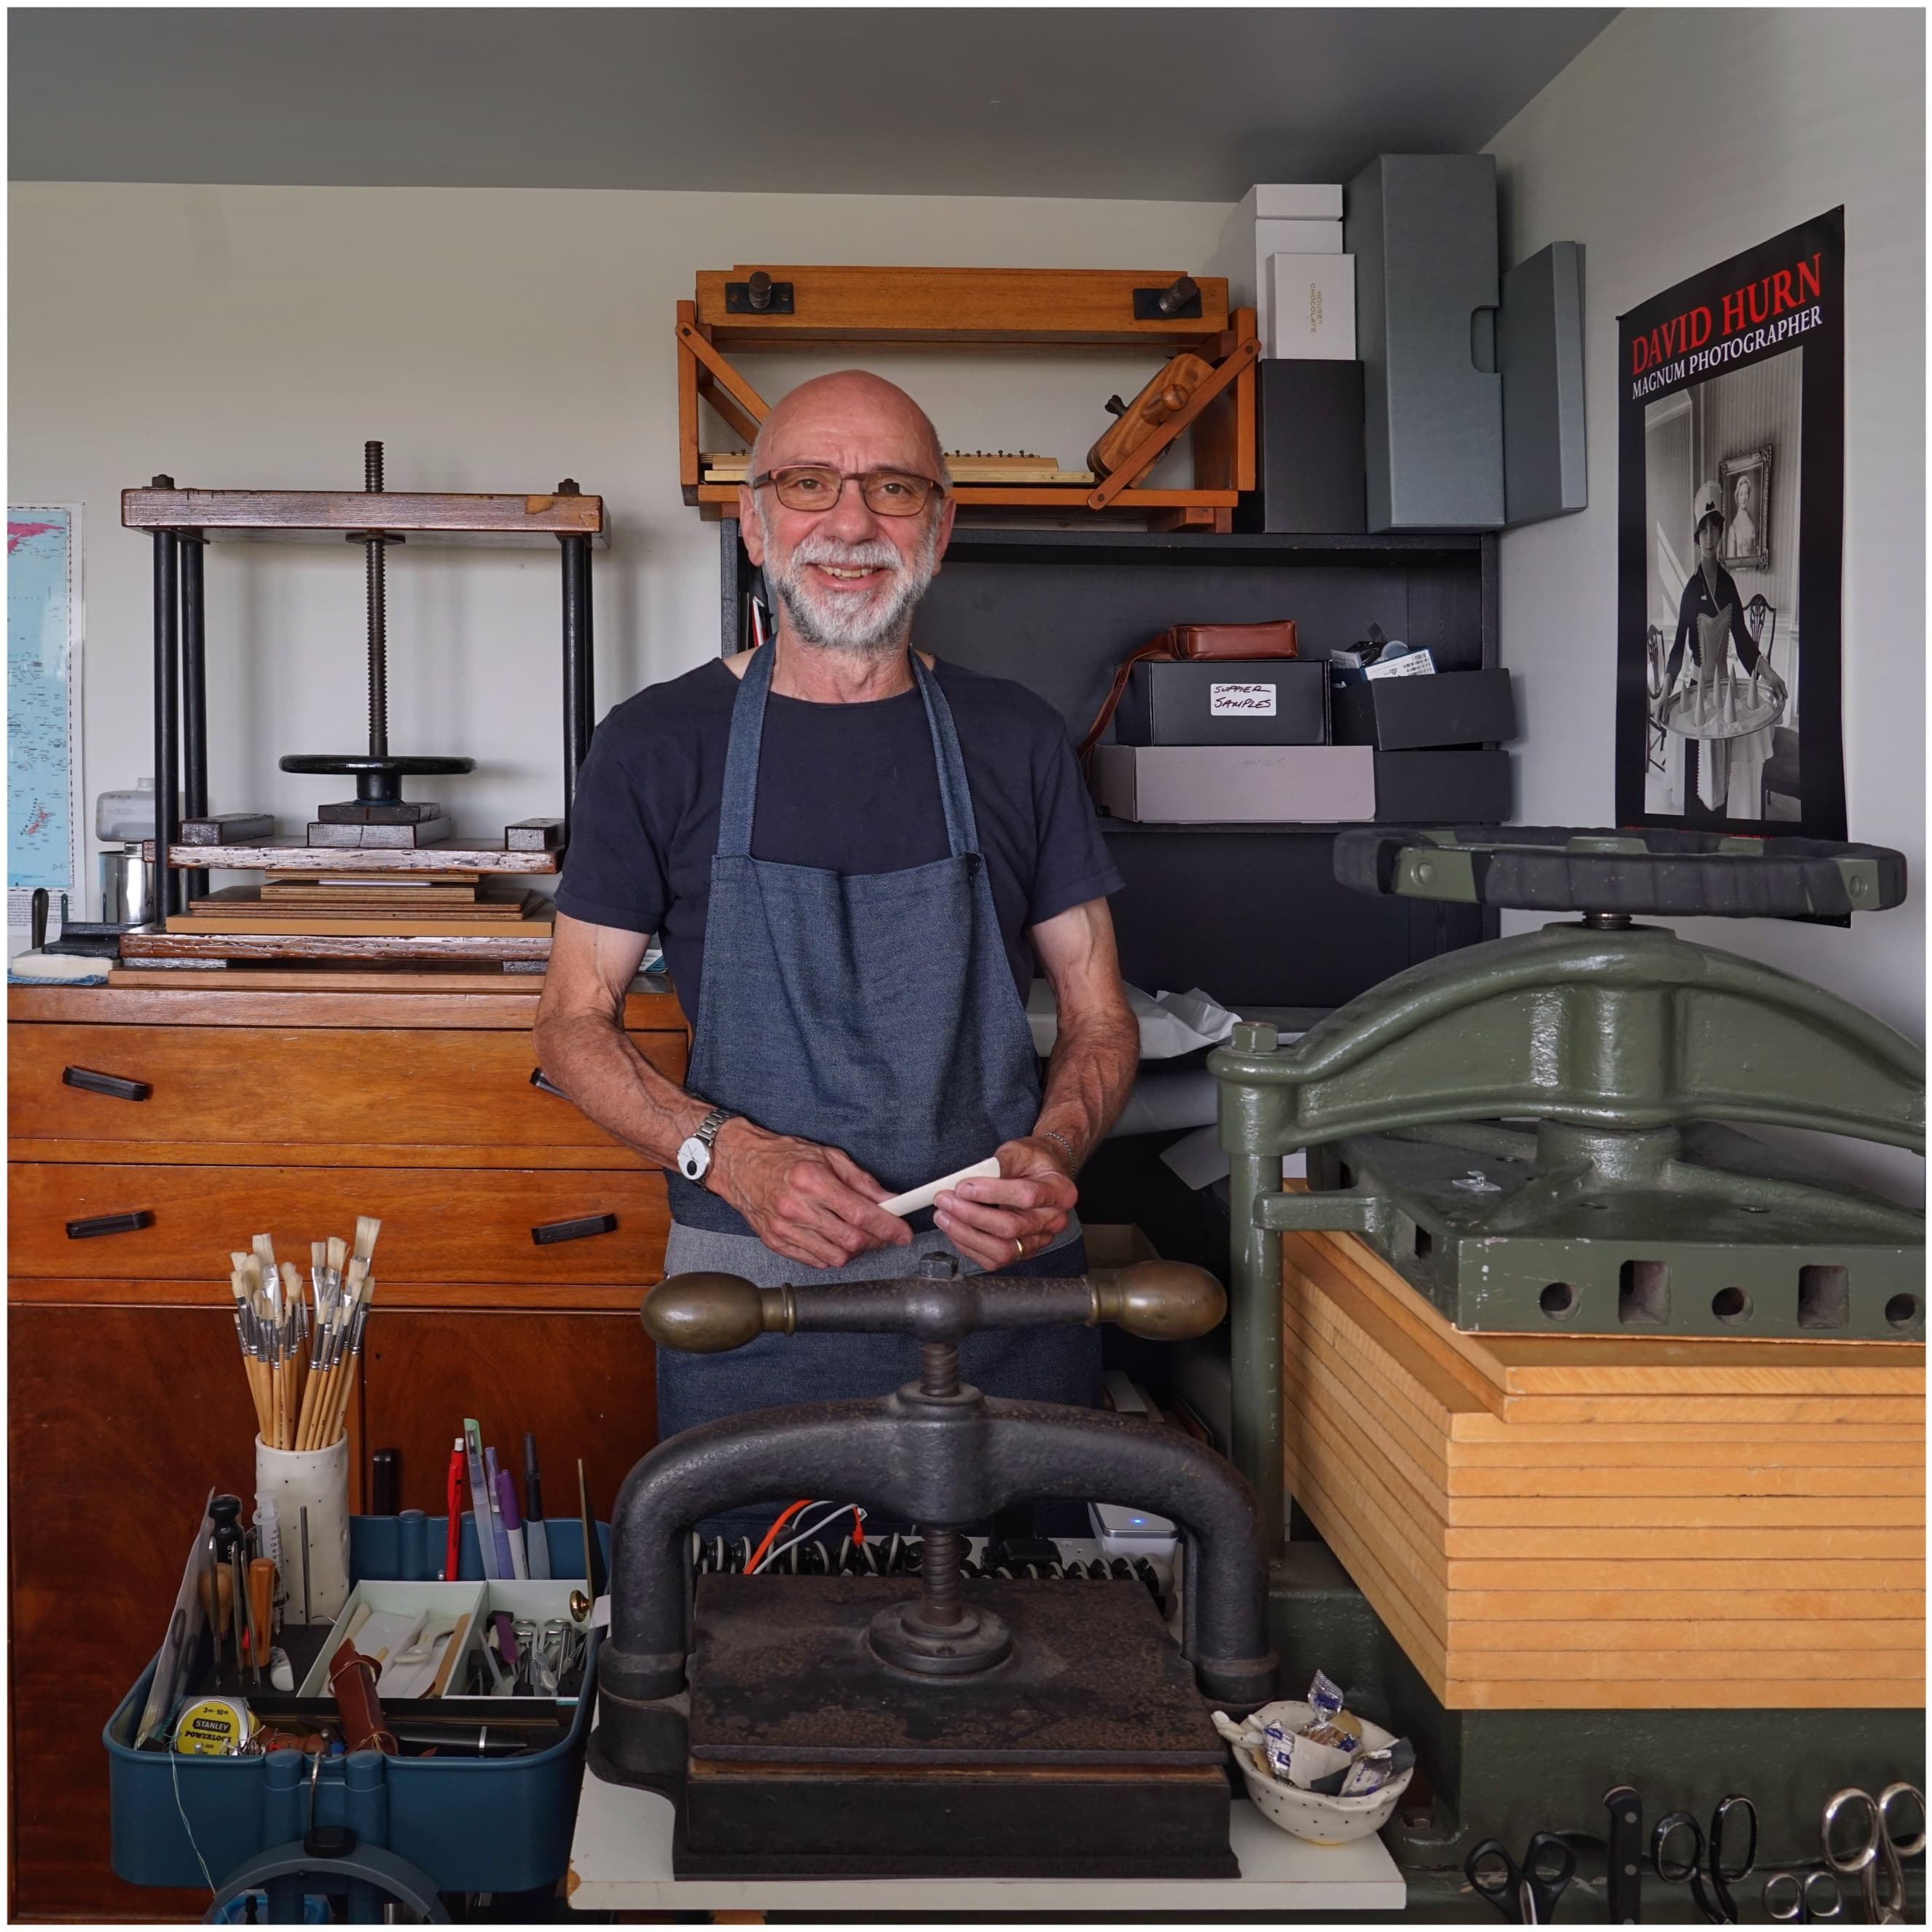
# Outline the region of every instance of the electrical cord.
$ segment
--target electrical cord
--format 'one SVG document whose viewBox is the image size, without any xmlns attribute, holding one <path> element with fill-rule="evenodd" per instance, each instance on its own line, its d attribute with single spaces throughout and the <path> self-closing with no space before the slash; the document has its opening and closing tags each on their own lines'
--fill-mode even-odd
<svg viewBox="0 0 1932 1932">
<path fill-rule="evenodd" d="M 782 1528 L 801 1510 L 814 1506 L 813 1499 L 804 1498 L 791 1504 L 775 1520 L 745 1566 L 747 1574 L 754 1570 Z"/>
<path fill-rule="evenodd" d="M 178 1783 L 178 1758 L 181 1754 L 170 1740 L 169 1750 L 175 1799 L 184 1831 L 212 1897 L 218 1897 L 219 1893 L 195 1837 L 181 1796 Z"/>
<path fill-rule="evenodd" d="M 849 1508 L 855 1519 L 853 1540 L 855 1546 L 863 1544 L 862 1524 L 867 1513 L 862 1506 L 838 1502 L 831 1507 L 830 1514 L 814 1522 L 809 1528 L 801 1529 L 798 1534 L 749 1566 L 748 1574 L 757 1574 L 773 1565 L 787 1551 L 820 1534 Z M 774 1526 L 774 1535 L 780 1526 Z"/>
</svg>

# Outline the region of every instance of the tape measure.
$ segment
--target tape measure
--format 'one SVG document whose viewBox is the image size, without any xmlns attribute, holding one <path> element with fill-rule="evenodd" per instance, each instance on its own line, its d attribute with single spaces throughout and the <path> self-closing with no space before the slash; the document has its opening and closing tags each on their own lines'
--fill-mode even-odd
<svg viewBox="0 0 1932 1932">
<path fill-rule="evenodd" d="M 176 1724 L 172 1745 L 177 1753 L 194 1755 L 232 1755 L 239 1754 L 256 1725 L 247 1703 L 238 1699 L 214 1697 L 202 1700 L 184 1707 Z"/>
</svg>

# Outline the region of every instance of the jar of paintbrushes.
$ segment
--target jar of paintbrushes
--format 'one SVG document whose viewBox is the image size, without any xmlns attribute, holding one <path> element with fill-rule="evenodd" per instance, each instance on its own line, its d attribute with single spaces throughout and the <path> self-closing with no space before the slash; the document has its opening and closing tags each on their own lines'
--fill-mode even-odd
<svg viewBox="0 0 1932 1932">
<path fill-rule="evenodd" d="M 250 1252 L 231 1254 L 236 1327 L 259 1425 L 255 1443 L 258 1504 L 272 1503 L 280 1545 L 278 1592 L 286 1600 L 290 1621 L 328 1623 L 338 1613 L 350 1594 L 347 1407 L 359 1378 L 364 1330 L 376 1286 L 370 1267 L 380 1220 L 358 1216 L 353 1245 L 338 1237 L 311 1244 L 308 1293 L 293 1262 L 277 1261 L 270 1235 L 256 1234 Z"/>
</svg>

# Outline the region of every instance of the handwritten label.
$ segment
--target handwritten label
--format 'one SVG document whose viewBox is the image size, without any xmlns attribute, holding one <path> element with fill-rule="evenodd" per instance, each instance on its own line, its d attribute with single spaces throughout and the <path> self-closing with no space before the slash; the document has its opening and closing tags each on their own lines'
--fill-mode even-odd
<svg viewBox="0 0 1932 1932">
<path fill-rule="evenodd" d="M 1214 682 L 1210 685 L 1210 716 L 1215 718 L 1244 716 L 1271 717 L 1276 716 L 1276 687 L 1271 683 Z"/>
</svg>

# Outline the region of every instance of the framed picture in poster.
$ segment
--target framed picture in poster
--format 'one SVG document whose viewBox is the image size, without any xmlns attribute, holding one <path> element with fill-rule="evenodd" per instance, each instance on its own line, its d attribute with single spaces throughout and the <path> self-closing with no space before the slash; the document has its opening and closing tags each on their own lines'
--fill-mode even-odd
<svg viewBox="0 0 1932 1932">
<path fill-rule="evenodd" d="M 1720 497 L 1726 513 L 1722 554 L 1727 566 L 1733 569 L 1768 570 L 1772 566 L 1768 546 L 1772 525 L 1771 491 L 1773 447 L 1768 444 L 1722 460 L 1719 466 Z"/>
</svg>

